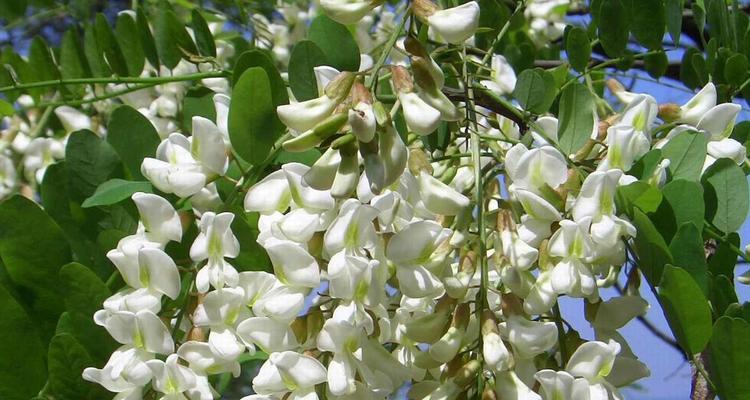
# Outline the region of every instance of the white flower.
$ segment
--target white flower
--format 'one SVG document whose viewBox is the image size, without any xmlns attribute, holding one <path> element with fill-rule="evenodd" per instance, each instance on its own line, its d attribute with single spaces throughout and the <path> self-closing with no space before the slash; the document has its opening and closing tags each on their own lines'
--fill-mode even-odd
<svg viewBox="0 0 750 400">
<path fill-rule="evenodd" d="M 696 126 L 707 112 L 716 105 L 717 99 L 717 94 L 716 89 L 713 83 L 709 82 L 693 97 L 685 104 L 680 107 L 680 113 L 677 121 L 691 125 Z"/>
<path fill-rule="evenodd" d="M 520 316 L 512 316 L 504 323 L 500 324 L 500 331 L 506 337 L 513 347 L 514 353 L 520 358 L 525 359 L 529 359 L 550 349 L 556 344 L 557 338 L 557 328 L 554 322 L 540 322 L 532 321 Z"/>
<path fill-rule="evenodd" d="M 238 240 L 231 231 L 231 224 L 235 215 L 231 213 L 224 213 L 216 214 L 212 212 L 206 212 L 202 216 L 198 225 L 201 231 L 196 238 L 190 249 L 190 256 L 193 261 L 198 262 L 208 260 L 207 264 L 199 271 L 196 277 L 196 287 L 202 294 L 208 290 L 209 284 L 215 288 L 221 288 L 225 285 L 234 286 L 238 281 L 238 275 L 233 266 L 226 261 L 224 257 L 233 258 L 238 256 L 240 248 Z"/>
<path fill-rule="evenodd" d="M 469 208 L 470 201 L 468 198 L 454 189 L 435 178 L 426 171 L 421 171 L 418 179 L 420 194 L 426 208 L 432 212 L 438 214 L 451 216 L 460 214 Z"/>
<path fill-rule="evenodd" d="M 91 121 L 90 117 L 79 110 L 69 106 L 63 105 L 64 106 L 59 106 L 54 109 L 54 113 L 60 121 L 67 133 L 85 129 L 91 129 Z"/>
<path fill-rule="evenodd" d="M 180 291 L 180 276 L 174 261 L 161 249 L 159 243 L 150 242 L 134 234 L 120 240 L 117 248 L 107 253 L 107 257 L 115 264 L 126 283 L 132 288 L 147 288 L 155 292 L 166 295 L 172 299 L 176 299 Z"/>
<path fill-rule="evenodd" d="M 421 136 L 428 135 L 436 130 L 441 120 L 441 112 L 430 105 L 415 92 L 399 92 L 398 97 L 402 107 L 407 126 L 409 130 Z"/>
<path fill-rule="evenodd" d="M 315 358 L 290 351 L 271 353 L 268 360 L 261 367 L 259 372 L 253 380 L 253 389 L 260 395 L 282 395 L 291 391 L 294 399 L 309 393 L 314 393 L 314 386 L 326 381 L 326 368 Z M 317 395 L 311 398 L 317 399 Z"/>
<path fill-rule="evenodd" d="M 173 351 L 174 343 L 170 334 L 166 327 L 156 314 L 147 310 L 141 310 L 136 312 L 120 311 L 115 312 L 105 321 L 105 327 L 112 337 L 120 343 L 142 349 L 152 353 L 169 354 Z"/>
<path fill-rule="evenodd" d="M 23 161 L 24 170 L 26 177 L 29 181 L 35 181 L 41 184 L 47 167 L 58 159 L 64 157 L 65 148 L 61 142 L 52 138 L 34 138 L 29 143 L 25 150 Z"/>
<path fill-rule="evenodd" d="M 318 286 L 320 282 L 320 271 L 316 260 L 303 248 L 291 241 L 272 238 L 264 243 L 264 247 L 268 253 L 274 268 L 275 275 L 281 282 L 294 287 L 302 287 L 313 288 Z"/>
<path fill-rule="evenodd" d="M 377 1 L 367 0 L 320 0 L 320 8 L 333 20 L 342 24 L 348 25 L 356 23 L 371 11 L 378 3 Z"/>
<path fill-rule="evenodd" d="M 507 61 L 504 56 L 497 54 L 493 54 L 491 64 L 491 76 L 492 80 L 483 80 L 479 82 L 488 89 L 500 95 L 509 94 L 513 92 L 516 84 L 516 75 L 513 69 Z"/>
<path fill-rule="evenodd" d="M 203 302 L 196 309 L 193 319 L 196 326 L 206 326 L 212 328 L 208 338 L 208 342 L 213 353 L 222 360 L 233 361 L 243 353 L 246 347 L 242 340 L 237 336 L 236 329 L 240 322 L 249 317 L 249 313 L 244 302 L 244 291 L 240 288 L 223 288 L 211 292 L 206 295 Z"/>
<path fill-rule="evenodd" d="M 372 105 L 364 102 L 359 102 L 348 111 L 348 122 L 352 129 L 352 133 L 356 136 L 358 140 L 367 143 L 371 141 L 374 138 L 376 130 L 376 121 Z"/>
<path fill-rule="evenodd" d="M 161 399 L 173 399 L 186 398 L 181 394 L 195 387 L 197 383 L 197 378 L 194 372 L 190 369 L 182 365 L 178 364 L 178 354 L 172 354 L 167 357 L 166 361 L 156 359 L 147 361 L 148 367 L 153 371 L 154 379 L 154 388 L 165 395 Z"/>
<path fill-rule="evenodd" d="M 138 192 L 131 196 L 139 212 L 140 218 L 137 231 L 137 235 L 142 235 L 148 240 L 164 245 L 170 241 L 180 241 L 182 237 L 182 226 L 179 217 L 177 213 L 169 202 L 160 196 L 153 194 Z"/>
<path fill-rule="evenodd" d="M 528 190 L 540 194 L 542 188 L 546 185 L 553 189 L 555 189 L 567 181 L 567 167 L 564 156 L 554 148 L 550 146 L 545 146 L 527 150 L 522 144 L 518 144 L 509 150 L 506 159 L 506 170 L 508 175 L 512 180 L 515 187 Z"/>
<path fill-rule="evenodd" d="M 339 102 L 325 95 L 317 98 L 293 104 L 283 105 L 277 107 L 277 113 L 280 119 L 285 125 L 298 132 L 305 132 L 313 128 L 320 122 L 332 114 Z"/>
<path fill-rule="evenodd" d="M 440 38 L 446 42 L 454 44 L 460 44 L 473 36 L 478 27 L 480 7 L 476 1 L 472 1 L 455 7 L 437 11 L 427 18 L 427 22 L 432 30 L 439 35 Z"/>
</svg>

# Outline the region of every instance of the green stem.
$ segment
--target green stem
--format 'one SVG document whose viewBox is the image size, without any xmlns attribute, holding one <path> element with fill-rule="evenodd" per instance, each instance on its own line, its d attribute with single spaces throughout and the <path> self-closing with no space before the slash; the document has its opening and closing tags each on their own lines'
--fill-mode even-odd
<svg viewBox="0 0 750 400">
<path fill-rule="evenodd" d="M 748 261 L 747 257 L 743 251 L 736 246 L 730 242 L 725 237 L 721 235 L 712 228 L 707 221 L 704 221 L 704 231 L 709 237 L 721 242 L 727 245 L 730 250 L 743 260 Z"/>
<path fill-rule="evenodd" d="M 8 86 L 0 87 L 0 93 L 15 90 L 21 90 L 46 87 L 66 85 L 95 84 L 105 84 L 112 83 L 116 84 L 133 83 L 151 83 L 156 84 L 185 81 L 197 80 L 209 78 L 228 77 L 231 75 L 231 71 L 212 71 L 210 72 L 197 73 L 173 76 L 155 77 L 120 77 L 64 79 L 24 83 Z"/>
<path fill-rule="evenodd" d="M 175 324 L 172 330 L 171 335 L 176 342 L 178 342 L 178 338 L 175 336 L 178 332 L 187 307 L 188 306 L 188 302 L 191 296 L 190 292 L 195 285 L 196 270 L 192 270 L 189 274 L 189 278 L 190 282 L 189 284 L 183 300 L 182 306 L 181 306 L 175 321 Z"/>
<path fill-rule="evenodd" d="M 561 359 L 561 368 L 564 368 L 567 362 L 568 358 L 568 353 L 565 341 L 565 333 L 562 321 L 562 317 L 560 309 L 558 304 L 556 303 L 553 308 L 553 312 L 555 317 L 554 321 L 557 328 L 558 333 L 558 337 L 559 347 Z"/>
<path fill-rule="evenodd" d="M 392 33 L 387 42 L 386 42 L 379 58 L 372 69 L 372 74 L 369 78 L 367 86 L 372 91 L 376 83 L 379 70 L 383 66 L 398 38 L 405 25 L 410 13 L 410 10 L 404 14 L 400 23 Z"/>
<path fill-rule="evenodd" d="M 149 83 L 131 87 L 124 89 L 111 92 L 105 95 L 84 99 L 68 101 L 44 102 L 38 104 L 32 107 L 42 107 L 46 106 L 55 107 L 63 105 L 76 106 L 97 102 L 121 96 L 130 93 L 150 88 L 158 85 L 158 83 Z"/>
<path fill-rule="evenodd" d="M 488 48 L 488 50 L 484 56 L 482 60 L 482 64 L 485 65 L 490 61 L 494 53 L 493 49 L 497 45 L 507 32 L 510 26 L 511 22 L 517 13 L 524 7 L 525 3 L 523 0 L 517 3 L 516 7 L 511 15 L 505 23 L 494 39 L 492 43 Z"/>
</svg>

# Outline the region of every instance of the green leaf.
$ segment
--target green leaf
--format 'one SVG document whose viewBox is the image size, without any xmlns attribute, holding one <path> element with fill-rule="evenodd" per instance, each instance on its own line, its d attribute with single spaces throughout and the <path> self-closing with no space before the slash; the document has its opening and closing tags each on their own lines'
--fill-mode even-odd
<svg viewBox="0 0 750 400">
<path fill-rule="evenodd" d="M 562 150 L 566 156 L 573 154 L 581 148 L 590 137 L 594 128 L 595 114 L 595 110 L 594 97 L 587 87 L 577 82 L 573 82 L 564 89 L 561 94 L 559 106 L 559 123 L 558 142 Z"/>
<path fill-rule="evenodd" d="M 145 64 L 145 54 L 138 35 L 138 28 L 135 20 L 130 14 L 122 13 L 118 15 L 115 28 L 117 40 L 126 64 L 129 75 L 135 77 L 140 76 Z"/>
<path fill-rule="evenodd" d="M 707 142 L 705 135 L 695 132 L 686 131 L 679 134 L 672 138 L 662 149 L 662 153 L 665 158 L 670 160 L 670 164 L 668 168 L 672 175 L 673 179 L 683 179 L 697 181 L 700 177 L 706 154 Z"/>
<path fill-rule="evenodd" d="M 116 151 L 123 163 L 127 174 L 134 179 L 144 179 L 140 171 L 141 162 L 146 157 L 154 157 L 160 139 L 156 130 L 148 119 L 136 110 L 129 106 L 120 106 L 112 113 L 108 125 L 107 141 Z"/>
<path fill-rule="evenodd" d="M 90 382 L 83 380 L 81 376 L 84 369 L 93 365 L 93 360 L 84 347 L 72 336 L 66 333 L 62 333 L 54 336 L 50 342 L 48 356 L 48 373 L 49 373 L 47 390 L 54 398 L 66 400 L 91 399 L 99 399 L 107 395 L 102 387 Z"/>
<path fill-rule="evenodd" d="M 242 53 L 235 64 L 232 79 L 233 85 L 236 85 L 240 78 L 247 69 L 253 67 L 259 67 L 264 70 L 270 83 L 271 95 L 273 101 L 273 105 L 277 106 L 289 103 L 287 87 L 278 70 L 271 59 L 266 52 L 256 49 Z M 279 120 L 278 122 L 279 126 L 283 126 Z"/>
<path fill-rule="evenodd" d="M 0 348 L 0 398 L 7 400 L 26 400 L 37 394 L 45 383 L 47 376 L 45 361 L 45 347 L 37 332 L 38 327 L 31 320 L 22 307 L 11 295 L 4 286 L 0 285 Z"/>
<path fill-rule="evenodd" d="M 704 244 L 701 232 L 692 222 L 684 222 L 680 227 L 670 243 L 670 252 L 673 256 L 675 264 L 684 269 L 690 274 L 701 289 L 704 294 L 708 294 L 707 264 L 705 258 Z"/>
<path fill-rule="evenodd" d="M 705 191 L 705 200 L 708 207 L 706 214 L 714 226 L 726 233 L 734 232 L 740 228 L 747 217 L 750 204 L 748 196 L 748 182 L 742 169 L 731 159 L 719 159 L 704 173 L 703 184 Z"/>
<path fill-rule="evenodd" d="M 633 223 L 638 233 L 634 240 L 634 246 L 638 259 L 638 267 L 652 285 L 656 285 L 661 279 L 663 270 L 665 265 L 673 263 L 673 258 L 669 251 L 665 240 L 648 217 L 638 209 L 633 209 Z"/>
<path fill-rule="evenodd" d="M 713 311 L 713 315 L 717 317 L 724 315 L 727 309 L 731 304 L 735 304 L 739 301 L 733 284 L 726 275 L 713 276 L 710 272 L 708 275 L 710 284 L 709 293 L 709 300 Z"/>
<path fill-rule="evenodd" d="M 616 197 L 616 207 L 618 211 L 627 213 L 627 215 L 632 216 L 634 207 L 636 207 L 645 213 L 655 212 L 662 201 L 662 193 L 652 185 L 642 181 L 637 181 L 625 186 L 618 186 Z"/>
<path fill-rule="evenodd" d="M 90 24 L 85 27 L 84 36 L 84 53 L 92 74 L 95 77 L 108 77 L 111 75 L 111 71 L 104 58 L 104 51 L 99 42 L 93 25 Z"/>
<path fill-rule="evenodd" d="M 629 175 L 632 175 L 642 180 L 647 181 L 652 177 L 662 159 L 662 154 L 660 149 L 652 149 L 636 161 L 628 172 Z"/>
<path fill-rule="evenodd" d="M 599 17 L 599 25 L 598 29 L 600 42 L 606 53 L 611 57 L 618 57 L 622 55 L 626 48 L 630 28 L 629 11 L 622 0 L 600 0 L 601 5 L 598 13 Z"/>
<path fill-rule="evenodd" d="M 110 262 L 105 256 L 105 250 L 99 247 L 95 241 L 99 222 L 102 215 L 93 213 L 80 208 L 79 201 L 73 201 L 70 194 L 69 173 L 66 161 L 61 161 L 47 167 L 41 187 L 41 200 L 45 211 L 58 225 L 62 229 L 77 260 L 94 268 L 100 276 L 108 276 L 113 268 Z"/>
<path fill-rule="evenodd" d="M 193 8 L 191 15 L 191 24 L 195 37 L 198 50 L 201 56 L 216 57 L 216 49 L 213 36 L 205 20 L 200 12 L 197 8 Z"/>
<path fill-rule="evenodd" d="M 66 147 L 66 163 L 71 191 L 74 200 L 82 201 L 93 194 L 97 187 L 117 172 L 120 162 L 116 152 L 111 145 L 91 131 L 83 130 L 72 133 L 68 139 Z"/>
<path fill-rule="evenodd" d="M 745 399 L 750 398 L 750 381 L 747 377 L 747 373 L 750 369 L 750 352 L 746 351 L 750 346 L 750 324 L 741 318 L 721 317 L 715 322 L 711 338 L 709 355 L 711 368 L 709 370 L 711 378 L 716 387 L 719 396 L 723 399 Z"/>
<path fill-rule="evenodd" d="M 658 79 L 666 74 L 669 64 L 668 57 L 664 51 L 658 51 L 658 52 L 651 54 L 646 55 L 644 58 L 644 67 L 650 76 L 655 79 Z"/>
<path fill-rule="evenodd" d="M 726 78 L 727 82 L 736 87 L 740 87 L 746 79 L 749 65 L 747 56 L 743 54 L 737 53 L 727 59 L 724 69 L 724 77 Z"/>
<path fill-rule="evenodd" d="M 0 100 L 0 118 L 7 116 L 11 116 L 15 114 L 15 110 L 12 105 L 4 100 Z"/>
<path fill-rule="evenodd" d="M 104 52 L 108 64 L 114 73 L 121 76 L 128 76 L 128 67 L 120 47 L 109 23 L 103 14 L 97 14 L 95 21 L 94 30 L 98 42 L 100 47 Z"/>
<path fill-rule="evenodd" d="M 232 261 L 239 271 L 263 271 L 273 273 L 272 265 L 265 249 L 257 243 L 257 239 L 259 232 L 257 225 L 258 213 L 247 214 L 242 210 L 234 210 L 235 216 L 231 227 L 240 242 L 247 245 L 242 247 L 237 257 Z"/>
<path fill-rule="evenodd" d="M 212 90 L 202 86 L 188 89 L 183 100 L 183 106 L 182 110 L 183 120 L 182 118 L 183 129 L 185 132 L 192 133 L 192 117 L 199 116 L 215 121 L 216 117 L 216 111 L 213 98 L 215 94 Z"/>
<path fill-rule="evenodd" d="M 186 30 L 184 25 L 173 11 L 164 6 L 160 6 L 157 14 L 155 36 L 156 46 L 161 62 L 169 69 L 173 69 L 179 62 L 181 58 L 187 58 L 186 53 L 196 55 L 198 54 L 196 47 Z"/>
<path fill-rule="evenodd" d="M 0 16 L 1 16 L 9 20 L 16 18 L 22 17 L 25 13 L 28 5 L 27 0 L 2 0 L 0 3 Z"/>
<path fill-rule="evenodd" d="M 101 309 L 101 305 L 111 294 L 109 290 L 104 283 L 95 273 L 85 266 L 76 262 L 64 265 L 59 272 L 59 277 L 64 289 L 66 310 L 70 312 L 78 312 L 83 314 L 92 316 L 97 310 Z"/>
<path fill-rule="evenodd" d="M 334 21 L 325 15 L 321 14 L 314 19 L 311 24 L 308 33 L 308 38 L 318 46 L 326 56 L 327 64 L 341 71 L 358 71 L 360 63 L 360 51 L 356 42 L 349 31 L 345 26 Z"/>
<path fill-rule="evenodd" d="M 129 181 L 116 178 L 107 181 L 98 186 L 94 194 L 89 197 L 83 202 L 82 207 L 85 208 L 115 204 L 125 199 L 130 198 L 131 195 L 137 192 L 153 193 L 152 187 L 149 181 Z"/>
<path fill-rule="evenodd" d="M 632 0 L 632 6 L 633 20 L 631 26 L 632 32 L 634 36 L 642 45 L 650 50 L 662 49 L 662 40 L 664 36 L 666 23 L 665 8 L 664 4 L 662 0 Z"/>
<path fill-rule="evenodd" d="M 235 150 L 244 160 L 256 165 L 260 164 L 267 156 L 276 139 L 280 136 L 284 128 L 280 123 L 276 114 L 276 109 L 273 104 L 271 92 L 271 84 L 265 71 L 259 67 L 251 67 L 244 72 L 235 86 L 231 100 L 228 118 L 228 127 L 230 139 Z"/>
<path fill-rule="evenodd" d="M 665 17 L 667 30 L 675 46 L 679 45 L 681 30 L 682 32 L 682 21 L 684 0 L 665 0 Z"/>
<path fill-rule="evenodd" d="M 583 29 L 579 27 L 572 27 L 568 32 L 565 41 L 565 49 L 570 63 L 573 68 L 580 72 L 585 70 L 589 62 L 591 54 L 591 44 L 587 32 Z"/>
<path fill-rule="evenodd" d="M 62 292 L 57 275 L 59 268 L 71 260 L 70 250 L 64 234 L 54 221 L 35 203 L 19 195 L 14 195 L 0 204 L 0 256 L 11 279 L 22 297 L 21 301 L 30 310 L 30 314 L 38 327 L 43 339 L 48 340 L 52 335 L 56 321 L 63 310 Z"/>
<path fill-rule="evenodd" d="M 60 61 L 59 59 L 61 77 L 64 79 L 75 79 L 89 76 L 90 72 L 83 53 L 83 49 L 78 37 L 78 32 L 72 27 L 63 34 L 60 50 Z M 82 97 L 84 92 L 83 87 L 74 85 L 67 85 L 67 89 Z"/>
<path fill-rule="evenodd" d="M 299 101 L 305 101 L 315 98 L 319 95 L 315 76 L 313 68 L 321 65 L 325 65 L 326 61 L 325 55 L 316 44 L 308 40 L 304 40 L 297 43 L 292 50 L 289 62 L 289 81 L 290 87 L 295 97 Z"/>
<path fill-rule="evenodd" d="M 282 150 L 274 160 L 274 164 L 283 164 L 295 162 L 300 163 L 311 166 L 319 159 L 321 155 L 320 151 L 315 148 L 313 148 L 303 152 L 290 152 Z M 432 136 L 437 136 L 435 135 L 429 135 Z"/>
<path fill-rule="evenodd" d="M 659 286 L 658 295 L 665 316 L 676 339 L 687 355 L 697 354 L 703 350 L 711 337 L 712 329 L 711 311 L 707 301 L 700 288 L 687 271 L 671 265 L 664 267 L 664 272 Z"/>
<path fill-rule="evenodd" d="M 740 238 L 738 234 L 733 232 L 723 241 L 718 242 L 715 252 L 708 259 L 708 263 L 709 271 L 715 276 L 723 275 L 734 281 L 734 271 L 738 260 L 737 255 L 733 249 L 734 248 L 740 248 Z"/>
<path fill-rule="evenodd" d="M 557 90 L 554 77 L 551 74 L 540 68 L 526 69 L 519 76 L 513 94 L 525 110 L 535 114 L 541 114 L 547 111 L 552 104 L 557 94 Z"/>
<path fill-rule="evenodd" d="M 677 226 L 687 222 L 691 222 L 700 230 L 702 230 L 705 210 L 703 195 L 703 188 L 697 182 L 681 179 L 677 179 L 666 184 L 662 189 L 662 193 L 674 212 L 675 221 Z M 689 198 L 691 201 L 684 201 Z"/>
<path fill-rule="evenodd" d="M 33 69 L 35 77 L 37 81 L 47 81 L 59 79 L 60 74 L 56 66 L 49 48 L 46 42 L 41 37 L 37 36 L 32 41 L 29 50 L 29 66 Z"/>
<path fill-rule="evenodd" d="M 154 38 L 151 31 L 148 21 L 143 11 L 143 7 L 138 7 L 136 11 L 136 17 L 137 31 L 142 48 L 147 59 L 152 66 L 158 69 L 160 65 L 159 58 Z"/>
<path fill-rule="evenodd" d="M 694 65 L 695 56 L 702 60 L 700 51 L 690 46 L 684 53 L 680 65 L 680 80 L 689 88 L 694 89 L 701 86 L 701 78 L 698 74 Z"/>
</svg>

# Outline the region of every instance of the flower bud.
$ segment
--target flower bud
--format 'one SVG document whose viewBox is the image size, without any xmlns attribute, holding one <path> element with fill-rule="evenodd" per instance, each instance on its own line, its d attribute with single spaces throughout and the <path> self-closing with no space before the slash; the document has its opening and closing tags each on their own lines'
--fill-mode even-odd
<svg viewBox="0 0 750 400">
<path fill-rule="evenodd" d="M 392 125 L 387 127 L 379 134 L 379 143 L 380 155 L 383 161 L 385 174 L 383 183 L 383 187 L 389 186 L 398 180 L 406 167 L 408 155 L 408 151 L 403 141 Z"/>
<path fill-rule="evenodd" d="M 285 150 L 292 152 L 302 152 L 310 149 L 318 145 L 327 138 L 335 134 L 343 127 L 347 120 L 347 114 L 343 113 L 337 113 L 321 121 L 311 129 L 296 137 L 286 141 L 282 145 Z"/>
<path fill-rule="evenodd" d="M 331 189 L 331 195 L 335 198 L 347 198 L 356 188 L 360 174 L 356 143 L 350 142 L 340 147 L 341 162 L 338 167 Z"/>
<path fill-rule="evenodd" d="M 668 103 L 659 105 L 658 110 L 658 116 L 667 122 L 672 122 L 676 120 L 680 117 L 680 109 L 678 105 L 673 103 Z"/>
<path fill-rule="evenodd" d="M 329 190 L 332 184 L 337 170 L 341 161 L 341 157 L 338 150 L 329 148 L 313 165 L 303 178 L 306 183 L 311 187 L 317 190 Z"/>
<path fill-rule="evenodd" d="M 344 0 L 320 0 L 320 7 L 327 16 L 339 23 L 346 25 L 354 24 L 358 22 L 374 8 L 383 3 L 383 0 L 362 0 L 358 1 Z"/>
<path fill-rule="evenodd" d="M 358 102 L 353 108 L 348 111 L 348 121 L 353 133 L 357 138 L 359 140 L 366 143 L 372 141 L 375 135 L 376 129 L 376 120 L 372 105 L 365 102 Z"/>
<path fill-rule="evenodd" d="M 419 176 L 419 191 L 426 208 L 432 212 L 438 214 L 450 216 L 459 214 L 469 206 L 470 201 L 467 197 L 445 184 L 436 179 L 426 172 L 422 171 Z"/>
<path fill-rule="evenodd" d="M 326 85 L 325 90 L 325 95 L 339 103 L 345 99 L 348 96 L 355 81 L 356 77 L 354 73 L 347 71 L 342 72 Z"/>
<path fill-rule="evenodd" d="M 299 132 L 304 132 L 310 130 L 329 116 L 334 110 L 340 101 L 335 100 L 335 99 L 325 95 L 320 97 L 302 102 L 278 106 L 277 109 L 277 114 L 280 120 L 288 127 Z"/>
<path fill-rule="evenodd" d="M 431 72 L 429 63 L 424 59 L 415 56 L 412 62 L 412 69 L 414 72 L 414 77 L 416 82 L 423 91 L 420 93 L 420 97 L 428 104 L 440 112 L 443 120 L 450 121 L 454 121 L 460 119 L 460 112 L 455 106 L 440 89 Z"/>
</svg>

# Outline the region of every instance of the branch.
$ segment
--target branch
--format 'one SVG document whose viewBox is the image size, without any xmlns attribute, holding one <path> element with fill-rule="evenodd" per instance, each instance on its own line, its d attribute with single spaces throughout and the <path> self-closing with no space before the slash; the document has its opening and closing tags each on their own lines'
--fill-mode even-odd
<svg viewBox="0 0 750 400">
<path fill-rule="evenodd" d="M 229 77 L 232 71 L 212 71 L 210 72 L 197 73 L 173 76 L 155 77 L 123 77 L 89 78 L 64 79 L 15 84 L 10 86 L 0 87 L 0 93 L 17 90 L 51 87 L 67 85 L 102 84 L 115 83 L 113 84 L 138 83 L 151 83 L 156 84 L 185 81 L 196 80 L 210 78 Z"/>
<path fill-rule="evenodd" d="M 514 108 L 508 104 L 505 104 L 496 97 L 491 95 L 485 90 L 477 89 L 474 90 L 474 95 L 472 100 L 475 104 L 485 108 L 509 119 L 516 123 L 521 131 L 524 132 L 529 128 L 522 115 L 521 111 Z M 464 92 L 453 88 L 444 87 L 442 91 L 452 101 L 466 102 L 466 97 Z"/>
</svg>

